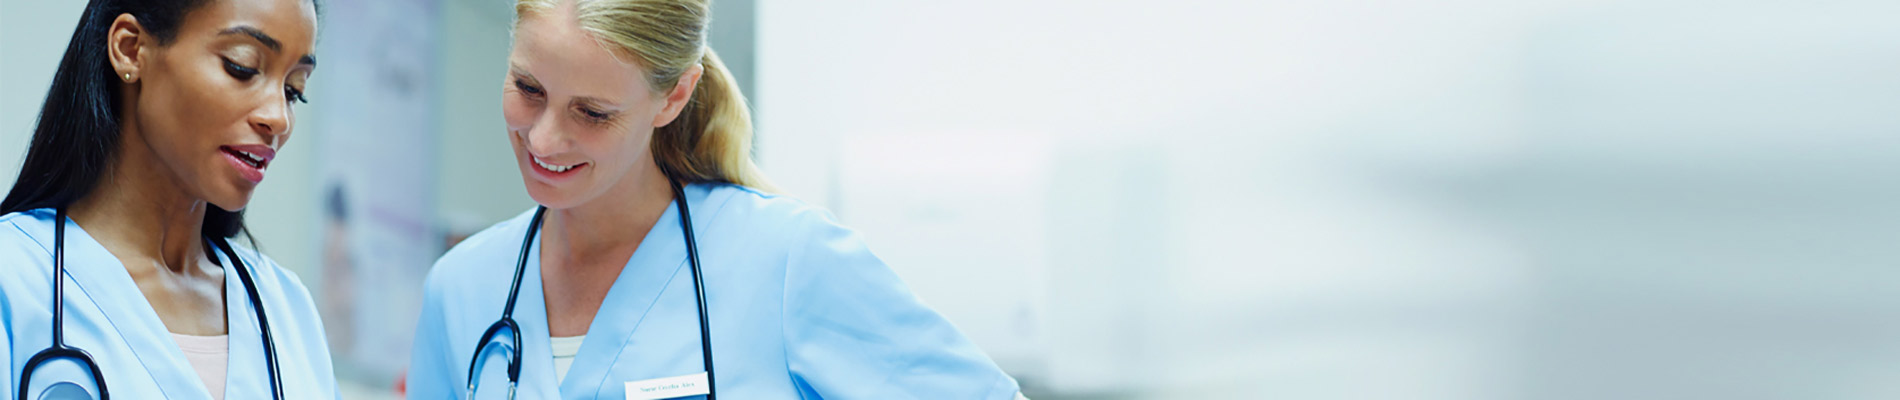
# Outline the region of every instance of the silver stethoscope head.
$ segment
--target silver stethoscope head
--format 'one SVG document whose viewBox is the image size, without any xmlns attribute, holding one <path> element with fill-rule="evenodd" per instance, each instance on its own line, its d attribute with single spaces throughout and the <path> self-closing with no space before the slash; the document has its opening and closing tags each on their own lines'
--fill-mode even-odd
<svg viewBox="0 0 1900 400">
<path fill-rule="evenodd" d="M 507 393 L 507 400 L 515 400 L 518 386 L 518 381 L 510 381 Z M 468 385 L 466 395 L 462 398 L 473 400 L 475 395 L 475 391 L 476 385 L 472 383 Z"/>
</svg>

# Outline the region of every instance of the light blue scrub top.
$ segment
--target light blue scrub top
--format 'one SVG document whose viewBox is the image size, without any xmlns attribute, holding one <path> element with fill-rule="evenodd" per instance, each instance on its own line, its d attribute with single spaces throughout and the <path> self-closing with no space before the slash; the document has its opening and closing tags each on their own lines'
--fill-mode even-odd
<svg viewBox="0 0 1900 400">
<path fill-rule="evenodd" d="M 210 399 L 209 392 L 121 262 L 71 219 L 66 220 L 65 256 L 64 331 L 67 344 L 87 351 L 100 366 L 112 398 Z M 52 286 L 55 211 L 50 208 L 0 215 L 0 302 L 0 320 L 6 332 L 4 351 L 10 367 L 4 397 L 15 397 L 25 364 L 31 356 L 51 345 Z M 278 354 L 279 367 L 287 399 L 338 399 L 331 361 L 316 308 L 308 292 L 298 278 L 258 252 L 240 246 L 235 250 L 251 271 L 270 323 Z M 270 381 L 258 322 L 249 298 L 235 270 L 227 269 L 224 279 L 229 345 L 224 398 L 229 399 L 271 399 Z M 90 387 L 92 380 L 74 363 L 61 360 L 48 363 L 33 377 L 31 390 L 38 391 L 57 381 L 72 381 Z M 222 250 L 206 249 L 227 266 Z"/>
<path fill-rule="evenodd" d="M 826 212 L 795 200 L 734 185 L 695 184 L 685 187 L 702 265 L 715 361 L 716 388 L 723 399 L 1013 399 L 1019 387 L 946 319 L 920 302 L 855 232 L 838 225 Z M 623 399 L 626 382 L 686 375 L 703 372 L 696 304 L 676 206 L 669 206 L 640 244 L 603 300 L 568 374 L 558 378 L 554 372 L 538 256 L 529 256 L 514 315 L 523 334 L 523 361 L 518 399 Z M 462 399 L 472 352 L 486 329 L 500 318 L 525 231 L 534 211 L 530 210 L 468 238 L 440 259 L 427 278 L 424 308 L 418 326 L 407 388 L 409 399 Z M 482 381 L 481 392 L 506 392 L 504 379 Z M 505 371 L 505 356 L 490 355 L 489 371 Z M 485 371 L 483 376 L 506 376 Z"/>
</svg>

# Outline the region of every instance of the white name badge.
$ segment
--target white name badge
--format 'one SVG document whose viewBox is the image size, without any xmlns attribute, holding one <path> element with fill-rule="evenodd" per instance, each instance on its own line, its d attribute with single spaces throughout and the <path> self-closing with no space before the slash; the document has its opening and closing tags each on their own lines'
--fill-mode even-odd
<svg viewBox="0 0 1900 400">
<path fill-rule="evenodd" d="M 710 388 L 707 382 L 707 373 L 699 373 L 680 376 L 629 382 L 625 382 L 626 400 L 647 400 L 666 399 L 689 396 L 710 394 Z"/>
</svg>

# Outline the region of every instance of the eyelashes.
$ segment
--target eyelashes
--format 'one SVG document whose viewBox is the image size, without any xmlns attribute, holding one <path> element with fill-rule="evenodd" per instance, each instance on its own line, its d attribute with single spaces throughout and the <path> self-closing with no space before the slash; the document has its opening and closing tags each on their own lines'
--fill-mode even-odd
<svg viewBox="0 0 1900 400">
<path fill-rule="evenodd" d="M 599 124 L 608 124 L 612 122 L 615 115 L 610 112 L 605 112 L 583 106 L 577 106 L 572 109 L 577 117 L 590 123 Z M 538 101 L 545 100 L 546 92 L 541 88 L 528 83 L 520 77 L 514 77 L 512 83 L 516 89 L 528 98 Z"/>
<path fill-rule="evenodd" d="M 606 122 L 611 119 L 612 115 L 594 110 L 584 107 L 577 107 L 577 111 L 586 118 L 596 122 Z"/>
<path fill-rule="evenodd" d="M 224 68 L 228 74 L 241 81 L 248 81 L 258 75 L 260 71 L 254 68 L 246 67 L 236 63 L 227 58 L 222 59 Z"/>
<path fill-rule="evenodd" d="M 294 87 L 286 86 L 285 89 L 285 93 L 287 101 L 299 103 L 308 104 L 309 102 L 303 91 L 299 90 Z"/>
<path fill-rule="evenodd" d="M 244 66 L 237 63 L 227 58 L 221 58 L 223 67 L 227 73 L 234 78 L 242 82 L 248 82 L 262 73 L 258 69 Z M 309 102 L 303 91 L 293 86 L 285 85 L 284 90 L 285 98 L 287 102 L 303 103 L 306 104 Z"/>
<path fill-rule="evenodd" d="M 514 84 L 518 90 L 533 97 L 539 98 L 545 95 L 545 92 L 541 89 L 535 86 L 527 84 L 520 79 L 516 77 Z"/>
</svg>

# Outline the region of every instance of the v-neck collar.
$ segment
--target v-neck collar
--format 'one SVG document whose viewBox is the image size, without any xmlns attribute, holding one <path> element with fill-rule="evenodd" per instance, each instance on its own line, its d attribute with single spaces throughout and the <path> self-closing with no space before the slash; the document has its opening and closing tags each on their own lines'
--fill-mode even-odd
<svg viewBox="0 0 1900 400">
<path fill-rule="evenodd" d="M 593 391 L 610 371 L 615 358 L 598 356 L 619 353 L 673 277 L 687 264 L 683 232 L 680 227 L 677 203 L 671 203 L 650 229 L 611 286 L 591 322 L 578 354 L 574 360 L 565 376 L 557 376 L 554 371 L 545 297 L 539 253 L 543 252 L 539 232 L 529 251 L 532 255 L 525 268 L 516 319 L 522 325 L 523 345 L 523 382 L 560 382 L 556 385 L 536 384 L 533 390 L 543 398 L 561 398 L 561 392 L 580 393 Z M 699 186 L 684 187 L 688 203 L 698 198 Z"/>
<path fill-rule="evenodd" d="M 229 339 L 224 398 L 271 398 L 272 391 L 268 374 L 269 367 L 265 352 L 257 310 L 263 308 L 252 303 L 242 280 L 237 276 L 239 272 L 220 250 L 214 250 L 223 261 L 224 271 L 227 332 Z M 238 260 L 244 262 L 247 270 L 256 271 L 260 266 L 254 262 Z M 255 276 L 251 276 L 253 283 L 262 280 Z M 233 252 L 242 258 L 242 253 L 233 248 Z M 278 370 L 281 374 L 284 370 L 279 366 Z"/>
<path fill-rule="evenodd" d="M 139 364 L 168 398 L 209 398 L 209 393 L 195 374 L 181 348 L 171 340 L 170 333 L 120 261 L 72 219 L 66 218 L 65 271 L 79 291 L 63 301 L 89 300 L 102 311 L 111 327 L 138 358 Z M 261 386 L 268 393 L 268 384 L 256 385 L 257 374 L 245 372 L 261 370 L 262 346 L 249 299 L 234 269 L 226 268 L 224 275 L 224 301 L 230 349 L 227 359 L 226 398 L 248 398 Z M 54 218 L 48 218 L 48 225 L 59 222 Z M 221 250 L 214 257 L 224 259 Z M 208 247 L 206 251 L 219 251 Z"/>
</svg>

